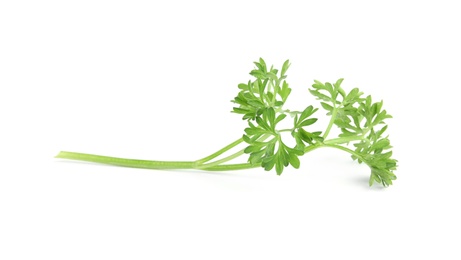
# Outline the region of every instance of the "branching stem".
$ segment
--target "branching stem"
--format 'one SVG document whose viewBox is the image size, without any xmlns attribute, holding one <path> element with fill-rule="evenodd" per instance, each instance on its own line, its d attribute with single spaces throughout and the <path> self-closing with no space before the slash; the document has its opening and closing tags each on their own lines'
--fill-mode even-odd
<svg viewBox="0 0 461 260">
<path fill-rule="evenodd" d="M 241 156 L 244 155 L 244 149 L 219 160 L 210 163 L 206 163 L 222 154 L 244 141 L 240 138 L 212 154 L 202 159 L 194 161 L 157 161 L 132 159 L 104 156 L 89 154 L 63 151 L 58 154 L 56 158 L 91 162 L 103 164 L 135 168 L 156 169 L 196 169 L 210 171 L 222 171 L 246 169 L 260 167 L 260 164 L 253 165 L 249 163 L 233 164 L 223 164 Z M 304 152 L 307 153 L 319 148 L 328 147 L 339 149 L 347 152 L 361 159 L 361 155 L 346 147 L 339 145 L 357 139 L 357 138 L 338 138 L 327 140 L 322 143 L 319 143 L 312 145 L 306 147 Z M 260 138 L 260 141 L 263 141 L 269 137 L 267 135 Z"/>
<path fill-rule="evenodd" d="M 336 104 L 335 107 L 333 109 L 331 117 L 327 128 L 324 133 L 323 138 L 326 139 L 333 125 L 335 120 L 336 120 L 337 111 Z"/>
</svg>

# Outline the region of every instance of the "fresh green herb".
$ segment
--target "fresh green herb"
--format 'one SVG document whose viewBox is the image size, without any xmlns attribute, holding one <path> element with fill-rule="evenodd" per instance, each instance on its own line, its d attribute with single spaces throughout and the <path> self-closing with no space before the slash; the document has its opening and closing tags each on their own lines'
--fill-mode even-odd
<svg viewBox="0 0 461 260">
<path fill-rule="evenodd" d="M 316 81 L 308 91 L 320 101 L 320 105 L 331 119 L 325 131 L 310 131 L 318 119 L 311 117 L 318 109 L 310 105 L 301 111 L 293 111 L 282 108 L 291 92 L 289 85 L 286 80 L 286 73 L 290 65 L 289 60 L 285 61 L 280 71 L 272 67 L 268 68 L 264 60 L 260 59 L 255 64 L 256 68 L 250 72 L 254 79 L 238 85 L 240 92 L 232 101 L 235 105 L 232 112 L 243 115 L 243 120 L 249 121 L 242 137 L 207 157 L 194 161 L 155 161 L 128 159 L 62 151 L 55 157 L 137 168 L 162 169 L 195 169 L 213 171 L 239 170 L 258 167 L 262 167 L 267 171 L 274 169 L 279 176 L 286 167 L 290 165 L 295 168 L 301 167 L 299 157 L 318 148 L 327 147 L 339 149 L 351 154 L 352 158 L 369 166 L 371 173 L 369 182 L 370 186 L 375 182 L 380 183 L 384 186 L 389 186 L 396 177 L 393 173 L 397 166 L 397 160 L 393 159 L 390 142 L 385 133 L 387 126 L 384 121 L 392 116 L 382 109 L 383 101 L 373 103 L 371 96 L 364 97 L 362 92 L 356 88 L 347 93 L 341 86 L 342 78 L 332 84 Z M 241 143 L 247 144 L 245 148 L 235 153 L 221 159 L 215 159 Z M 249 154 L 247 163 L 231 164 L 226 163 L 245 154 Z M 341 133 L 335 138 L 328 138 L 333 126 L 338 127 Z M 295 146 L 291 147 L 286 141 L 287 136 L 294 139 Z M 287 123 L 292 120 L 289 128 L 280 128 L 281 122 Z"/>
</svg>

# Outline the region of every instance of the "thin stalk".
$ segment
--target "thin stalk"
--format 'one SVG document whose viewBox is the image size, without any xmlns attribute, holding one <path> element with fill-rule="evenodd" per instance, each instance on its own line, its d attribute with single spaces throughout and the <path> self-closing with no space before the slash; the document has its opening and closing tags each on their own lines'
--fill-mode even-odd
<svg viewBox="0 0 461 260">
<path fill-rule="evenodd" d="M 199 162 L 202 161 L 208 161 L 216 157 L 235 146 L 241 143 L 240 139 L 232 143 L 215 153 L 200 160 L 194 161 L 159 161 L 145 160 L 121 158 L 81 153 L 62 151 L 55 158 L 67 159 L 91 162 L 112 165 L 136 168 L 155 169 L 196 169 L 210 171 L 224 171 L 248 169 L 260 167 L 260 164 L 241 163 L 239 164 L 222 164 L 244 154 L 244 149 L 219 160 L 206 164 Z M 355 156 L 366 163 L 361 155 L 350 149 L 339 144 L 355 140 L 361 140 L 357 137 L 344 137 L 327 140 L 322 143 L 311 145 L 305 148 L 304 152 L 307 153 L 319 148 L 328 147 L 339 149 L 349 153 Z M 260 140 L 263 141 L 271 135 L 261 136 Z"/>
<path fill-rule="evenodd" d="M 223 168 L 221 164 L 236 158 L 244 154 L 244 149 L 241 150 L 231 155 L 216 161 L 206 164 L 205 163 L 215 158 L 243 142 L 243 138 L 240 138 L 214 153 L 202 159 L 194 161 L 157 161 L 147 160 L 131 159 L 114 157 L 97 155 L 91 154 L 61 151 L 55 158 L 75 160 L 91 162 L 112 165 L 137 168 L 156 169 L 196 169 L 211 170 L 224 169 L 222 170 L 241 169 L 248 168 L 248 165 L 230 164 L 234 166 L 227 165 Z M 271 135 L 265 135 L 260 137 L 259 141 L 264 141 Z"/>
<path fill-rule="evenodd" d="M 352 141 L 364 140 L 363 139 L 365 138 L 362 136 L 350 136 L 346 137 L 342 137 L 326 140 L 322 142 L 325 144 L 341 144 L 348 143 Z"/>
<path fill-rule="evenodd" d="M 330 121 L 327 128 L 324 133 L 323 137 L 325 140 L 328 135 L 333 125 L 336 118 L 337 112 L 337 108 L 335 103 L 334 106 L 333 111 L 331 116 Z"/>
<path fill-rule="evenodd" d="M 262 167 L 261 166 L 260 164 L 253 164 L 255 165 L 248 163 L 241 163 L 239 164 L 231 164 L 219 165 L 207 168 L 202 169 L 202 170 L 209 171 L 225 171 L 242 170 L 246 169 Z"/>
<path fill-rule="evenodd" d="M 103 156 L 89 154 L 70 152 L 62 151 L 54 158 L 58 158 L 75 160 L 91 162 L 105 164 L 119 166 L 135 168 L 154 169 L 198 169 L 195 162 L 181 161 L 170 161 L 172 162 L 131 159 Z M 260 165 L 253 165 L 249 163 L 243 163 L 239 164 L 235 164 L 221 165 L 212 166 L 202 169 L 208 171 L 223 171 L 240 170 L 260 167 Z"/>
<path fill-rule="evenodd" d="M 292 129 L 281 129 L 283 130 L 278 130 L 279 134 L 281 132 L 290 132 L 294 130 Z"/>
<path fill-rule="evenodd" d="M 322 146 L 327 147 L 329 147 L 339 149 L 349 153 L 352 155 L 353 155 L 369 166 L 371 167 L 364 159 L 361 155 L 353 150 L 350 149 L 346 147 L 334 144 L 325 144 Z"/>
<path fill-rule="evenodd" d="M 214 153 L 208 156 L 203 158 L 196 161 L 197 164 L 202 164 L 207 162 L 215 158 L 229 150 L 241 143 L 244 141 L 242 140 L 244 139 L 240 138 L 239 139 L 235 141 L 221 149 Z"/>
<path fill-rule="evenodd" d="M 219 165 L 225 162 L 229 161 L 238 157 L 244 154 L 244 149 L 241 150 L 231 155 L 211 163 L 205 164 L 199 164 L 198 160 L 197 163 L 197 168 L 200 169 L 204 169 Z M 263 141 L 270 137 L 272 135 L 265 134 L 258 139 L 258 141 Z"/>
<path fill-rule="evenodd" d="M 189 169 L 194 168 L 196 162 L 188 161 L 154 161 L 146 160 L 130 159 L 113 157 L 73 152 L 61 151 L 55 158 L 67 159 L 83 161 L 99 163 L 120 166 L 137 168 L 158 169 Z"/>
<path fill-rule="evenodd" d="M 329 148 L 327 147 L 339 149 L 343 151 L 347 152 L 355 156 L 368 165 L 361 155 L 350 149 L 336 144 L 323 144 L 318 143 L 318 144 L 311 145 L 305 148 L 304 153 L 306 153 L 310 152 L 319 148 Z M 260 164 L 253 165 L 249 163 L 243 163 L 241 164 L 240 164 L 219 165 L 207 168 L 203 168 L 203 170 L 212 171 L 217 171 L 236 170 L 254 168 L 260 167 Z M 330 140 L 333 143 L 334 139 Z"/>
<path fill-rule="evenodd" d="M 277 94 L 278 92 L 278 88 L 279 86 L 276 81 L 274 85 L 273 83 L 274 88 L 272 102 L 271 101 L 272 106 L 274 106 L 276 99 Z M 271 79 L 270 81 L 272 82 L 273 80 Z"/>
<path fill-rule="evenodd" d="M 311 145 L 305 148 L 304 151 L 305 154 L 319 148 L 324 147 L 320 144 L 313 144 L 315 145 Z"/>
<path fill-rule="evenodd" d="M 260 167 L 260 164 L 257 164 L 253 165 L 249 163 L 244 163 L 240 164 L 237 164 L 219 165 L 207 168 L 203 168 L 202 170 L 211 171 L 221 171 L 234 170 L 238 170 L 254 168 Z M 339 149 L 349 153 L 357 157 L 366 163 L 363 159 L 363 157 L 354 151 L 348 148 L 339 145 L 331 144 L 315 144 L 317 145 L 313 145 L 306 147 L 304 152 L 306 153 L 310 152 L 319 148 L 327 148 L 327 147 Z"/>
<path fill-rule="evenodd" d="M 199 165 L 195 168 L 200 169 L 206 169 L 215 166 L 220 165 L 225 162 L 229 161 L 238 157 L 244 154 L 244 150 L 246 149 L 243 149 L 231 155 L 219 160 L 215 161 L 211 163 Z"/>
</svg>

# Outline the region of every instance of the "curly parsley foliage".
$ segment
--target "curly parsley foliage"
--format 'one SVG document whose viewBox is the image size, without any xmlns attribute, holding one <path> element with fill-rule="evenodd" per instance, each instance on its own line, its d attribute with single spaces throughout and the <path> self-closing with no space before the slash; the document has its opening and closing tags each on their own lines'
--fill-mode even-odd
<svg viewBox="0 0 461 260">
<path fill-rule="evenodd" d="M 347 93 L 341 86 L 344 79 L 340 79 L 334 83 L 316 81 L 308 91 L 319 100 L 322 107 L 330 118 L 330 122 L 324 131 L 313 131 L 309 129 L 316 125 L 318 119 L 311 116 L 319 109 L 309 105 L 302 111 L 293 111 L 283 108 L 291 92 L 289 85 L 286 80 L 286 73 L 290 66 L 288 59 L 283 64 L 281 70 L 275 69 L 272 65 L 269 69 L 264 59 L 254 62 L 255 68 L 249 73 L 254 79 L 238 85 L 239 93 L 232 101 L 235 105 L 232 112 L 242 115 L 244 120 L 248 122 L 248 127 L 244 129 L 244 136 L 219 150 L 203 158 L 193 161 L 156 161 L 129 159 L 62 151 L 55 157 L 129 167 L 156 169 L 195 169 L 217 171 L 237 170 L 257 167 L 261 167 L 268 171 L 274 169 L 279 176 L 287 166 L 291 165 L 295 168 L 300 168 L 300 161 L 299 157 L 318 148 L 325 147 L 340 149 L 351 154 L 353 159 L 370 166 L 371 172 L 369 184 L 380 183 L 384 186 L 389 186 L 396 177 L 394 173 L 397 167 L 397 160 L 392 158 L 391 144 L 385 132 L 388 128 L 384 121 L 392 117 L 382 108 L 383 102 L 372 102 L 371 96 L 363 97 L 363 93 L 356 87 Z M 241 143 L 246 143 L 246 148 L 220 159 L 215 159 Z M 249 155 L 247 163 L 230 164 L 226 163 L 245 154 Z M 336 138 L 329 138 L 330 132 L 333 126 L 339 127 L 340 133 Z M 289 146 L 286 138 L 293 138 L 294 147 Z M 287 128 L 281 128 L 281 122 L 291 127 Z M 281 136 L 285 132 L 290 134 Z"/>
<path fill-rule="evenodd" d="M 261 165 L 267 172 L 275 167 L 278 176 L 282 173 L 284 168 L 290 165 L 299 169 L 300 163 L 298 156 L 303 155 L 306 145 L 313 144 L 313 140 L 320 140 L 320 132 L 310 133 L 303 128 L 315 123 L 318 119 L 309 117 L 316 111 L 312 106 L 308 106 L 302 113 L 298 112 L 284 111 L 283 106 L 292 90 L 286 80 L 286 73 L 290 65 L 289 60 L 285 61 L 280 72 L 272 66 L 269 70 L 264 60 L 260 58 L 259 62 L 255 62 L 256 68 L 249 73 L 256 79 L 245 84 L 239 84 L 240 92 L 233 102 L 239 105 L 239 107 L 234 107 L 233 112 L 243 114 L 243 119 L 248 121 L 249 127 L 245 129 L 245 134 L 242 138 L 249 146 L 243 151 L 249 155 L 248 161 L 253 165 Z M 286 118 L 287 113 L 295 114 L 294 125 L 291 129 L 287 129 L 277 130 L 277 124 Z M 289 147 L 282 139 L 281 132 L 288 132 L 289 130 L 296 141 L 296 147 Z M 260 141 L 261 136 L 271 137 L 269 141 Z"/>
<path fill-rule="evenodd" d="M 298 114 L 295 115 L 294 122 L 294 126 L 291 132 L 292 136 L 295 138 L 296 144 L 296 148 L 300 150 L 305 150 L 306 146 L 313 145 L 316 143 L 320 143 L 325 139 L 321 137 L 322 131 L 311 132 L 305 131 L 304 127 L 311 125 L 317 122 L 317 118 L 310 118 L 311 115 L 319 109 L 315 108 L 314 110 L 313 106 L 309 105 L 298 117 Z"/>
<path fill-rule="evenodd" d="M 310 132 L 304 128 L 317 122 L 317 118 L 311 118 L 312 114 L 319 109 L 308 106 L 302 113 L 282 109 L 291 91 L 286 80 L 286 72 L 290 65 L 288 59 L 283 65 L 280 74 L 272 65 L 269 70 L 264 60 L 260 58 L 259 62 L 255 62 L 256 68 L 249 73 L 255 78 L 246 84 L 239 84 L 240 91 L 233 101 L 238 106 L 233 108 L 233 112 L 243 114 L 243 119 L 248 120 L 249 126 L 245 131 L 243 139 L 249 146 L 243 151 L 249 155 L 249 164 L 262 166 L 266 170 L 270 170 L 275 166 L 277 174 L 282 174 L 284 167 L 291 165 L 295 168 L 299 168 L 300 162 L 298 157 L 311 150 L 321 147 L 334 147 L 351 153 L 354 160 L 368 165 L 371 169 L 370 186 L 376 181 L 385 186 L 391 185 L 396 178 L 393 172 L 396 168 L 397 161 L 391 158 L 392 154 L 389 138 L 382 136 L 388 126 L 382 126 L 385 120 L 392 117 L 382 108 L 383 102 L 372 103 L 371 96 L 364 98 L 362 93 L 357 87 L 347 93 L 341 86 L 343 79 L 339 79 L 334 83 L 315 81 L 309 92 L 319 100 L 321 106 L 331 118 L 329 124 L 323 134 L 319 131 Z M 289 129 L 277 130 L 276 126 L 280 121 L 284 120 L 287 114 L 294 116 L 293 128 Z M 296 143 L 295 147 L 290 147 L 285 144 L 280 133 L 289 130 Z M 342 132 L 336 139 L 327 139 L 333 126 L 337 126 Z M 356 150 L 347 148 L 347 143 L 352 143 Z M 267 141 L 260 140 L 263 136 L 271 139 Z"/>
<path fill-rule="evenodd" d="M 348 94 L 340 87 L 343 79 L 339 79 L 335 84 L 316 82 L 309 91 L 318 99 L 327 102 L 321 102 L 322 107 L 326 110 L 331 117 L 330 123 L 323 137 L 326 138 L 333 124 L 340 128 L 341 132 L 339 140 L 343 140 L 350 141 L 356 149 L 351 153 L 354 160 L 358 160 L 358 162 L 367 164 L 371 168 L 370 186 L 376 181 L 384 186 L 389 186 L 396 177 L 393 172 L 397 166 L 397 160 L 391 158 L 392 154 L 390 142 L 387 136 L 382 135 L 387 130 L 387 126 L 384 121 L 392 116 L 382 109 L 383 101 L 373 103 L 371 96 L 362 97 L 363 93 L 356 88 L 352 89 Z"/>
<path fill-rule="evenodd" d="M 276 113 L 273 108 L 269 108 L 263 111 L 262 116 L 256 117 L 256 125 L 249 121 L 249 127 L 245 129 L 245 135 L 243 136 L 243 140 L 250 145 L 244 150 L 245 153 L 250 154 L 249 158 L 249 162 L 254 165 L 259 163 L 265 170 L 269 171 L 275 166 L 277 174 L 281 174 L 283 172 L 283 168 L 288 166 L 290 164 L 295 168 L 299 168 L 300 162 L 298 156 L 303 155 L 303 150 L 288 147 L 282 140 L 281 134 L 276 129 L 277 124 L 287 116 L 283 113 L 275 117 Z M 258 141 L 262 135 L 268 135 L 272 138 L 268 141 Z"/>
<path fill-rule="evenodd" d="M 233 113 L 244 114 L 243 119 L 255 119 L 262 114 L 264 110 L 271 107 L 275 109 L 280 109 L 283 105 L 291 92 L 291 88 L 289 88 L 288 84 L 285 80 L 286 76 L 285 74 L 290 65 L 288 59 L 283 65 L 280 73 L 280 77 L 277 76 L 278 70 L 272 67 L 268 70 L 264 60 L 260 58 L 259 62 L 254 62 L 257 68 L 251 71 L 250 73 L 255 79 L 255 80 L 239 84 L 237 88 L 242 89 L 234 99 L 233 102 L 239 105 L 239 107 L 233 107 Z"/>
</svg>

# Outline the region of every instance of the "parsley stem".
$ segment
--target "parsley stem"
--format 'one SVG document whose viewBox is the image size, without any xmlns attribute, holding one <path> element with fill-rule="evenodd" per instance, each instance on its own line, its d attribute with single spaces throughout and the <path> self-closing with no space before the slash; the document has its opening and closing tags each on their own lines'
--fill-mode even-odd
<svg viewBox="0 0 461 260">
<path fill-rule="evenodd" d="M 315 145 L 310 145 L 305 148 L 304 151 L 305 154 L 314 150 L 322 147 L 322 145 L 320 144 L 313 144 Z"/>
<path fill-rule="evenodd" d="M 323 137 L 325 140 L 328 135 L 333 125 L 336 118 L 337 113 L 337 109 L 335 104 L 334 106 L 330 120 L 330 121 L 327 128 L 324 133 Z"/>
<path fill-rule="evenodd" d="M 342 137 L 326 140 L 322 142 L 325 144 L 339 144 L 348 143 L 352 141 L 362 140 L 365 138 L 361 135 L 359 136 L 352 136 Z"/>
<path fill-rule="evenodd" d="M 209 171 L 224 171 L 241 170 L 253 168 L 257 168 L 261 167 L 261 164 L 242 163 L 238 164 L 233 164 L 219 165 L 207 168 L 202 169 L 204 170 Z"/>
<path fill-rule="evenodd" d="M 261 165 L 241 164 L 220 165 L 226 162 L 236 158 L 244 154 L 245 148 L 233 154 L 219 160 L 206 164 L 205 163 L 215 158 L 243 142 L 243 138 L 240 138 L 214 153 L 206 157 L 196 161 L 156 161 L 146 160 L 130 159 L 82 153 L 62 151 L 55 158 L 67 159 L 113 165 L 137 168 L 156 169 L 200 169 L 213 171 L 224 170 L 234 170 L 258 167 Z M 265 135 L 258 139 L 259 141 L 263 141 L 271 135 Z"/>
<path fill-rule="evenodd" d="M 365 163 L 369 166 L 371 167 L 364 159 L 362 155 L 356 152 L 355 151 L 343 146 L 334 144 L 326 144 L 322 145 L 325 147 L 329 147 L 339 149 L 349 153 Z"/>
<path fill-rule="evenodd" d="M 199 165 L 197 168 L 196 162 L 190 161 L 153 161 L 147 160 L 131 159 L 112 157 L 81 153 L 61 151 L 55 158 L 68 159 L 74 160 L 91 162 L 111 165 L 135 168 L 154 169 L 200 169 L 208 171 L 226 171 L 247 169 L 260 167 L 260 164 L 253 165 L 249 163 L 234 164 L 222 165 L 213 165 L 202 169 Z"/>
<path fill-rule="evenodd" d="M 240 138 L 239 139 L 235 141 L 221 149 L 214 153 L 208 156 L 203 158 L 196 161 L 197 164 L 202 164 L 207 162 L 217 157 L 227 151 L 234 147 L 243 142 L 243 140 L 244 139 Z"/>
<path fill-rule="evenodd" d="M 238 157 L 244 154 L 244 150 L 246 149 L 243 149 L 231 155 L 219 160 L 210 163 L 197 166 L 198 169 L 205 169 L 222 164 L 223 163 L 229 161 Z"/>
<path fill-rule="evenodd" d="M 130 159 L 113 157 L 73 152 L 61 151 L 55 158 L 67 159 L 83 161 L 99 163 L 120 166 L 137 168 L 158 169 L 189 169 L 194 167 L 195 162 L 185 161 L 154 161 L 146 160 Z"/>
<path fill-rule="evenodd" d="M 223 163 L 229 161 L 238 157 L 244 154 L 245 149 L 243 149 L 231 155 L 216 161 L 207 164 L 203 164 L 199 161 L 196 161 L 198 165 L 197 168 L 201 169 L 205 169 L 222 164 Z M 271 135 L 266 134 L 257 139 L 257 140 L 261 142 L 265 140 L 271 136 Z"/>
<path fill-rule="evenodd" d="M 318 144 L 311 145 L 305 148 L 304 152 L 305 154 L 319 148 L 323 148 L 327 147 L 339 149 L 349 153 L 355 156 L 368 165 L 367 163 L 360 154 L 346 147 L 340 145 L 334 144 L 322 144 L 318 143 Z M 217 165 L 212 167 L 207 168 L 203 168 L 203 170 L 212 171 L 217 171 L 238 170 L 247 169 L 260 167 L 260 164 L 257 164 L 253 165 L 249 163 L 243 163 L 241 164 L 240 164 Z M 332 139 L 331 141 L 335 140 L 336 139 Z"/>
<path fill-rule="evenodd" d="M 278 130 L 278 132 L 291 132 L 295 129 L 281 129 L 283 130 Z"/>
<path fill-rule="evenodd" d="M 260 164 L 241 163 L 239 164 L 221 164 L 236 158 L 244 154 L 244 149 L 229 156 L 211 163 L 202 165 L 196 161 L 154 161 L 148 160 L 130 159 L 97 155 L 81 153 L 62 151 L 55 158 L 67 159 L 91 162 L 111 165 L 135 168 L 156 169 L 196 169 L 210 171 L 223 171 L 240 170 L 260 167 Z M 346 147 L 336 144 L 342 142 L 338 138 L 326 141 L 327 143 L 311 145 L 305 148 L 304 153 L 307 153 L 322 147 L 329 147 L 339 149 L 349 153 L 355 156 L 366 163 L 366 162 L 360 154 Z"/>
</svg>

